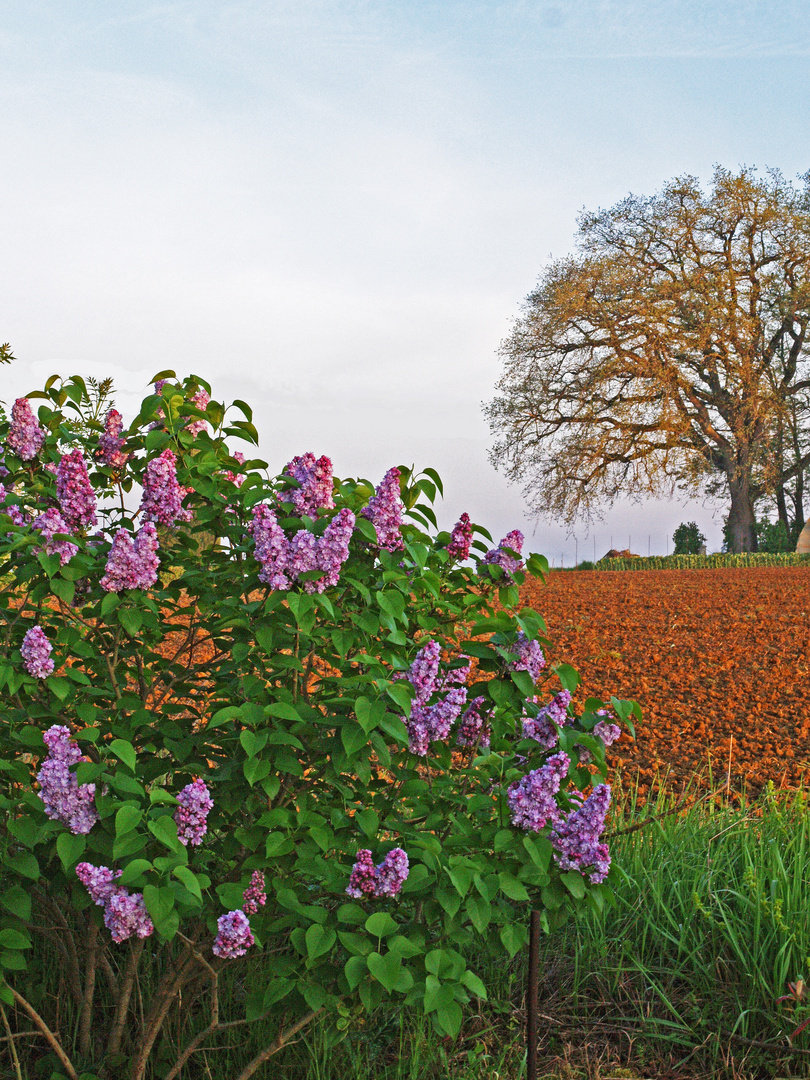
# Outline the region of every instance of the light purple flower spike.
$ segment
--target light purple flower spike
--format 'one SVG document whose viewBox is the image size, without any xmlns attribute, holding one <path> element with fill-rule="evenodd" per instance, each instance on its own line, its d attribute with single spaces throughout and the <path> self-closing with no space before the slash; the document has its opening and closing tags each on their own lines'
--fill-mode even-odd
<svg viewBox="0 0 810 1080">
<path fill-rule="evenodd" d="M 216 956 L 227 959 L 239 957 L 245 954 L 255 941 L 250 929 L 249 921 L 242 910 L 237 909 L 219 917 L 217 922 L 218 930 L 212 949 Z"/>
<path fill-rule="evenodd" d="M 99 818 L 94 804 L 95 784 L 79 785 L 70 767 L 85 759 L 76 743 L 70 739 L 70 731 L 66 726 L 54 725 L 42 734 L 49 752 L 36 776 L 40 786 L 39 796 L 43 802 L 48 817 L 62 822 L 76 835 L 89 833 Z"/>
<path fill-rule="evenodd" d="M 45 678 L 54 671 L 54 662 L 50 655 L 53 647 L 41 627 L 37 625 L 27 631 L 21 645 L 21 652 L 25 667 L 28 673 L 36 678 Z"/>
<path fill-rule="evenodd" d="M 49 508 L 34 519 L 32 525 L 41 532 L 45 540 L 42 550 L 48 555 L 59 555 L 61 565 L 65 565 L 78 551 L 78 547 L 68 540 L 53 539 L 58 534 L 70 535 L 70 530 L 59 511 L 54 508 Z"/>
<path fill-rule="evenodd" d="M 522 569 L 524 564 L 521 558 L 511 555 L 506 549 L 513 551 L 519 556 L 522 551 L 524 536 L 520 530 L 513 530 L 502 539 L 497 548 L 491 549 L 485 554 L 483 563 L 500 566 L 507 573 L 513 573 Z"/>
<path fill-rule="evenodd" d="M 531 772 L 519 780 L 512 783 L 507 790 L 507 800 L 511 813 L 512 823 L 518 827 L 537 832 L 549 822 L 555 823 L 561 815 L 555 797 L 569 769 L 571 759 L 562 751 L 548 758 L 542 767 Z"/>
<path fill-rule="evenodd" d="M 62 456 L 57 468 L 56 489 L 62 515 L 66 523 L 73 528 L 92 528 L 97 524 L 96 499 L 89 477 L 87 467 L 81 450 L 77 449 Z"/>
<path fill-rule="evenodd" d="M 284 468 L 283 473 L 297 480 L 302 487 L 283 491 L 279 495 L 279 501 L 291 504 L 295 514 L 315 517 L 319 508 L 334 508 L 333 489 L 333 468 L 331 460 L 325 455 L 316 460 L 314 453 L 308 452 L 303 455 L 294 457 Z"/>
<path fill-rule="evenodd" d="M 201 778 L 196 778 L 193 782 L 185 786 L 177 797 L 179 806 L 173 817 L 178 827 L 178 838 L 184 845 L 199 846 L 207 831 L 207 816 L 213 805 L 207 786 Z"/>
<path fill-rule="evenodd" d="M 401 848 L 395 848 L 385 856 L 382 862 L 375 867 L 370 849 L 359 849 L 346 892 L 351 897 L 357 899 L 367 896 L 381 897 L 385 896 L 394 897 L 400 892 L 409 872 L 409 864 L 407 854 Z"/>
<path fill-rule="evenodd" d="M 24 461 L 32 460 L 39 452 L 43 444 L 45 436 L 38 422 L 34 416 L 27 398 L 21 397 L 16 400 L 12 408 L 12 419 L 7 438 L 7 445 L 11 451 Z"/>
<path fill-rule="evenodd" d="M 76 875 L 88 891 L 93 902 L 104 909 L 104 922 L 115 942 L 120 943 L 134 935 L 142 939 L 152 935 L 154 926 L 147 912 L 142 894 L 129 892 L 125 887 L 115 885 L 115 880 L 121 876 L 122 871 L 113 871 L 104 866 L 95 867 L 85 861 L 76 866 Z"/>
<path fill-rule="evenodd" d="M 189 492 L 178 483 L 176 472 L 176 456 L 168 447 L 159 455 L 148 462 L 143 479 L 143 495 L 140 510 L 145 521 L 152 521 L 171 527 L 176 521 L 187 522 L 192 519 L 192 512 L 182 507 L 182 499 Z"/>
<path fill-rule="evenodd" d="M 453 529 L 447 551 L 451 561 L 463 561 L 468 558 L 472 539 L 472 529 L 468 513 L 463 513 Z"/>
<path fill-rule="evenodd" d="M 401 535 L 403 506 L 400 491 L 400 471 L 396 466 L 388 470 L 366 507 L 361 511 L 362 515 L 370 520 L 376 529 L 379 548 L 395 552 L 404 547 Z"/>
<path fill-rule="evenodd" d="M 601 784 L 596 786 L 586 800 L 565 819 L 556 822 L 550 836 L 555 860 L 562 870 L 577 870 L 587 875 L 592 883 L 604 882 L 610 868 L 611 858 L 608 845 L 598 841 L 604 829 L 605 821 L 611 798 L 611 788 L 607 785 Z"/>
<path fill-rule="evenodd" d="M 134 540 L 126 529 L 118 529 L 108 556 L 104 575 L 99 583 L 106 592 L 120 592 L 125 589 L 135 588 L 145 590 L 155 584 L 159 565 L 157 532 L 155 526 L 151 521 L 147 521 L 138 532 Z"/>
<path fill-rule="evenodd" d="M 109 409 L 105 419 L 105 427 L 103 433 L 99 436 L 96 455 L 103 462 L 113 468 L 120 469 L 127 463 L 128 455 L 122 450 L 125 442 L 122 434 L 123 428 L 123 422 L 121 414 L 116 409 Z"/>
</svg>

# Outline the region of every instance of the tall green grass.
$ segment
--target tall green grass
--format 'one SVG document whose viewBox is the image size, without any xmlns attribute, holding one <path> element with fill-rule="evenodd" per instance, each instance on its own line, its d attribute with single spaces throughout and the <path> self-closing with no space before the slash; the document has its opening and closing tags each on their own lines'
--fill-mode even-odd
<svg viewBox="0 0 810 1080">
<path fill-rule="evenodd" d="M 763 553 L 715 553 L 708 555 L 677 555 L 646 557 L 600 559 L 598 562 L 589 564 L 587 568 L 611 571 L 677 569 L 710 569 L 717 568 L 810 566 L 810 555 L 791 553 Z M 581 564 L 578 568 L 584 569 L 585 565 Z"/>
<path fill-rule="evenodd" d="M 771 786 L 755 801 L 725 799 L 724 792 L 679 803 L 662 787 L 655 802 L 642 807 L 632 793 L 618 791 L 609 828 L 615 868 L 615 906 L 572 923 L 543 942 L 541 960 L 541 1076 L 592 1079 L 622 1075 L 653 1078 L 677 1067 L 677 1075 L 726 1080 L 758 1080 L 765 1077 L 810 1077 L 810 1026 L 790 1046 L 789 1035 L 810 1012 L 807 1003 L 775 1003 L 798 978 L 810 977 L 810 802 L 803 791 L 777 792 Z M 490 1001 L 469 1007 L 458 1041 L 437 1036 L 428 1019 L 390 1006 L 371 1015 L 355 1012 L 341 1042 L 328 1024 L 312 1028 L 266 1065 L 266 1077 L 302 1080 L 517 1080 L 525 1075 L 524 1019 L 525 955 L 508 964 L 501 958 L 475 955 L 476 966 L 491 989 Z M 183 1080 L 235 1076 L 269 1034 L 256 1025 L 210 1043 L 184 1070 Z M 244 998 L 246 982 L 262 978 L 260 961 L 251 967 L 236 965 L 222 977 L 223 1008 Z M 52 1075 L 45 1048 L 35 1040 L 17 1042 L 25 1080 Z M 36 968 L 36 998 L 44 1003 L 59 993 L 59 957 L 43 954 Z M 177 1039 L 187 1037 L 192 1009 L 177 1018 Z M 6 1049 L 0 1049 L 0 1075 L 14 1076 Z M 76 1021 L 64 1004 L 60 1024 L 65 1031 Z M 516 905 L 515 920 L 528 920 L 528 912 Z"/>
</svg>

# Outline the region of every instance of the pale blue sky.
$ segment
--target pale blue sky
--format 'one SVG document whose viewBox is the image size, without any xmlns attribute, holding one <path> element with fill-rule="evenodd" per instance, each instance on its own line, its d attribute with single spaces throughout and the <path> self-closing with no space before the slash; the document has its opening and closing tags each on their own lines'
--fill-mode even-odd
<svg viewBox="0 0 810 1080">
<path fill-rule="evenodd" d="M 495 351 L 546 262 L 571 250 L 577 212 L 611 204 L 630 192 L 652 193 L 673 175 L 691 173 L 708 180 L 714 164 L 776 166 L 790 179 L 810 168 L 807 7 L 801 2 L 596 2 L 288 2 L 54 2 L 6 5 L 0 17 L 2 340 L 10 340 L 20 362 L 1 373 L 3 398 L 32 389 L 53 371 L 115 375 L 125 412 L 150 376 L 163 367 L 204 375 L 220 397 L 243 397 L 255 405 L 265 457 L 280 468 L 296 452 L 329 453 L 339 473 L 379 478 L 396 461 L 437 467 L 448 491 L 441 517 L 449 525 L 464 509 L 499 537 L 515 525 L 531 533 L 520 494 L 490 468 L 480 402 L 491 396 L 500 370 Z M 720 525 L 707 508 L 691 505 L 617 508 L 595 527 L 598 553 L 614 544 L 662 552 L 675 524 L 695 517 L 719 548 Z M 541 521 L 530 546 L 557 560 L 575 546 L 553 522 Z M 578 527 L 580 557 L 593 546 Z"/>
</svg>

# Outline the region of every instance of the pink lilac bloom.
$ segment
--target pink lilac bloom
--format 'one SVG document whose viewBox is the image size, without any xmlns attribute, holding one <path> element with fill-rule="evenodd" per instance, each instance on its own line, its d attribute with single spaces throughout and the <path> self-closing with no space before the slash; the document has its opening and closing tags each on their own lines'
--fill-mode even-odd
<svg viewBox="0 0 810 1080">
<path fill-rule="evenodd" d="M 561 727 L 569 722 L 567 708 L 571 700 L 570 691 L 562 690 L 546 705 L 541 708 L 536 717 L 524 715 L 522 725 L 522 737 L 536 740 L 544 749 L 550 749 L 557 743 L 559 735 L 556 727 Z M 533 703 L 538 703 L 538 698 L 528 699 Z"/>
<path fill-rule="evenodd" d="M 324 576 L 320 580 L 309 582 L 305 586 L 307 591 L 322 593 L 324 589 L 338 584 L 340 571 L 349 554 L 349 544 L 355 525 L 355 516 L 349 509 L 345 508 L 339 511 L 326 527 L 323 536 L 319 539 L 318 556 L 318 568 L 324 572 Z"/>
<path fill-rule="evenodd" d="M 266 902 L 266 884 L 264 875 L 261 871 L 257 870 L 252 874 L 249 886 L 245 890 L 243 894 L 243 911 L 248 914 L 255 914 L 260 906 L 265 906 Z"/>
<path fill-rule="evenodd" d="M 249 920 L 242 910 L 238 909 L 222 916 L 217 920 L 218 931 L 212 949 L 216 956 L 227 959 L 243 956 L 253 944 L 255 940 L 250 930 Z"/>
<path fill-rule="evenodd" d="M 53 725 L 42 736 L 49 751 L 36 777 L 40 785 L 39 796 L 43 802 L 47 816 L 64 824 L 76 835 L 89 833 L 98 818 L 94 802 L 95 784 L 79 785 L 70 767 L 85 759 L 76 743 L 70 739 L 70 730 L 65 726 Z"/>
<path fill-rule="evenodd" d="M 414 701 L 420 704 L 425 704 L 437 688 L 441 647 L 434 639 L 420 649 L 410 667 L 407 676 L 415 691 Z"/>
<path fill-rule="evenodd" d="M 193 782 L 185 786 L 177 797 L 179 806 L 173 817 L 178 827 L 178 839 L 185 845 L 198 846 L 207 832 L 207 816 L 213 805 L 207 786 L 201 778 L 196 778 Z"/>
<path fill-rule="evenodd" d="M 409 864 L 407 854 L 401 848 L 395 848 L 385 856 L 383 860 L 376 868 L 375 895 L 379 897 L 394 897 L 400 892 L 409 872 Z"/>
<path fill-rule="evenodd" d="M 502 539 L 497 548 L 489 550 L 484 557 L 483 563 L 497 565 L 507 573 L 513 573 L 522 569 L 524 565 L 523 560 L 510 554 L 507 549 L 516 552 L 518 557 L 521 553 L 524 540 L 521 530 L 513 530 Z"/>
<path fill-rule="evenodd" d="M 5 504 L 7 493 L 4 485 L 0 482 L 0 512 L 7 514 L 15 525 L 20 526 L 25 526 L 25 520 L 19 508 L 16 504 Z"/>
<path fill-rule="evenodd" d="M 289 544 L 289 562 L 287 570 L 289 577 L 294 581 L 306 572 L 318 570 L 318 538 L 303 528 L 296 532 Z"/>
<path fill-rule="evenodd" d="M 121 469 L 126 463 L 129 457 L 123 450 L 125 440 L 122 435 L 123 427 L 122 415 L 116 409 L 109 409 L 105 419 L 105 428 L 98 440 L 96 456 L 106 464 L 115 469 Z"/>
<path fill-rule="evenodd" d="M 403 506 L 400 493 L 400 470 L 394 467 L 388 470 L 366 507 L 361 511 L 362 515 L 370 520 L 376 529 L 379 548 L 394 552 L 402 549 L 404 545 L 401 535 Z"/>
<path fill-rule="evenodd" d="M 325 455 L 316 460 L 314 453 L 308 452 L 303 455 L 294 457 L 284 468 L 283 474 L 292 477 L 300 483 L 301 487 L 282 491 L 279 495 L 279 501 L 287 503 L 291 503 L 294 511 L 299 516 L 306 515 L 314 518 L 320 508 L 334 508 L 333 489 L 333 468 L 331 460 Z"/>
<path fill-rule="evenodd" d="M 62 515 L 67 524 L 74 528 L 92 528 L 97 524 L 96 500 L 81 450 L 75 449 L 61 458 L 57 470 L 56 489 Z"/>
<path fill-rule="evenodd" d="M 611 798 L 611 790 L 608 785 L 600 784 L 595 788 L 585 801 L 565 818 L 555 822 L 550 837 L 555 860 L 562 870 L 576 870 L 584 874 L 591 868 L 587 875 L 592 883 L 604 882 L 610 868 L 611 858 L 608 845 L 598 841 L 604 829 L 605 821 Z"/>
<path fill-rule="evenodd" d="M 159 564 L 157 552 L 159 547 L 156 526 L 148 520 L 138 532 L 134 540 L 129 532 L 122 528 L 117 531 L 107 558 L 105 573 L 100 582 L 102 588 L 108 592 L 120 592 L 125 589 L 147 589 L 156 583 Z"/>
<path fill-rule="evenodd" d="M 352 898 L 359 899 L 364 896 L 385 897 L 393 897 L 399 893 L 409 873 L 408 855 L 400 848 L 396 848 L 387 854 L 381 863 L 375 867 L 370 849 L 359 849 L 346 892 Z"/>
<path fill-rule="evenodd" d="M 482 695 L 473 699 L 466 710 L 462 715 L 457 734 L 457 745 L 464 747 L 470 747 L 480 744 L 484 748 L 489 748 L 491 736 L 490 726 L 481 714 L 481 709 L 486 700 Z"/>
<path fill-rule="evenodd" d="M 7 447 L 23 461 L 33 460 L 39 452 L 43 444 L 45 436 L 38 422 L 34 416 L 27 398 L 21 397 L 16 400 L 12 408 L 12 417 L 10 429 L 7 438 Z"/>
<path fill-rule="evenodd" d="M 246 477 L 244 473 L 235 473 L 229 470 L 225 474 L 225 479 L 234 484 L 237 488 L 242 486 Z M 241 451 L 237 451 L 231 456 L 240 464 L 244 464 L 246 460 L 245 456 Z"/>
<path fill-rule="evenodd" d="M 437 641 L 430 641 L 418 652 L 406 676 L 415 690 L 410 717 L 405 720 L 409 735 L 409 750 L 419 756 L 426 756 L 430 741 L 447 739 L 452 725 L 459 716 L 466 703 L 467 687 L 453 685 L 466 680 L 470 665 L 447 672 L 442 679 L 439 675 L 440 647 Z M 447 684 L 451 687 L 440 701 L 431 705 L 427 702 L 434 693 L 442 692 Z"/>
<path fill-rule="evenodd" d="M 198 409 L 204 413 L 210 401 L 210 396 L 202 387 L 188 400 Z M 196 435 L 205 429 L 207 425 L 207 421 L 203 419 L 195 419 L 187 425 L 187 431 L 193 435 Z"/>
<path fill-rule="evenodd" d="M 549 822 L 556 823 L 560 815 L 555 796 L 559 790 L 563 779 L 567 775 L 571 760 L 566 753 L 560 752 L 549 757 L 542 767 L 531 772 L 519 780 L 512 783 L 507 790 L 507 800 L 511 813 L 512 823 L 518 827 L 537 832 Z"/>
<path fill-rule="evenodd" d="M 58 534 L 69 534 L 70 530 L 59 511 L 54 508 L 49 508 L 33 520 L 33 527 L 41 532 L 45 540 L 43 550 L 48 555 L 58 554 L 61 565 L 65 565 L 78 551 L 78 547 L 70 541 L 53 539 Z"/>
<path fill-rule="evenodd" d="M 289 561 L 289 546 L 286 535 L 278 524 L 275 514 L 266 504 L 259 504 L 253 508 L 252 521 L 247 530 L 254 539 L 254 554 L 261 567 L 258 579 L 274 590 L 289 590 L 291 583 L 287 574 Z"/>
<path fill-rule="evenodd" d="M 140 510 L 145 521 L 154 521 L 167 526 L 172 526 L 176 521 L 187 522 L 192 519 L 191 511 L 182 507 L 181 502 L 188 491 L 177 482 L 175 454 L 168 447 L 158 456 L 148 462 L 143 479 L 143 495 Z"/>
<path fill-rule="evenodd" d="M 352 869 L 348 886 L 345 891 L 351 898 L 358 899 L 365 895 L 375 895 L 376 869 L 374 865 L 371 851 L 367 849 L 360 849 L 357 853 L 356 860 Z"/>
<path fill-rule="evenodd" d="M 154 384 L 155 389 L 154 391 L 156 395 L 160 395 L 162 391 L 163 387 L 169 380 L 165 378 L 157 380 Z"/>
<path fill-rule="evenodd" d="M 523 631 L 519 631 L 514 645 L 511 650 L 513 654 L 517 654 L 517 659 L 509 664 L 510 669 L 517 671 L 524 670 L 528 672 L 533 682 L 537 682 L 540 672 L 545 668 L 546 662 L 540 644 L 535 640 L 530 640 Z"/>
<path fill-rule="evenodd" d="M 53 672 L 55 664 L 51 656 L 52 646 L 41 627 L 37 625 L 29 629 L 25 635 L 21 647 L 21 652 L 25 667 L 28 673 L 36 678 L 45 678 Z"/>
<path fill-rule="evenodd" d="M 138 893 L 130 894 L 126 888 L 114 884 L 115 880 L 121 875 L 121 871 L 113 871 L 104 866 L 96 867 L 83 861 L 76 866 L 77 877 L 87 889 L 94 903 L 104 908 L 104 921 L 114 941 L 120 943 L 135 935 L 143 940 L 154 932 L 154 926 L 146 910 L 142 894 Z"/>
<path fill-rule="evenodd" d="M 472 539 L 472 529 L 468 513 L 463 513 L 453 529 L 447 551 L 451 561 L 463 561 L 468 558 Z"/>
</svg>

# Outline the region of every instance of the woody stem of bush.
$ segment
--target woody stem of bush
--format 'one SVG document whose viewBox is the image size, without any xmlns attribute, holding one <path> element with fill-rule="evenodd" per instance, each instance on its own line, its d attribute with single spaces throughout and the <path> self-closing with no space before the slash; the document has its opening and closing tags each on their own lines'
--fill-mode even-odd
<svg viewBox="0 0 810 1080">
<path fill-rule="evenodd" d="M 101 945 L 99 941 L 99 925 L 90 913 L 88 920 L 86 947 L 87 958 L 85 970 L 85 982 L 79 1026 L 79 1049 L 81 1054 L 86 1056 L 89 1052 L 92 1024 L 92 1011 L 98 956 Z"/>
<path fill-rule="evenodd" d="M 42 1018 L 34 1008 L 14 987 L 9 987 L 15 1000 L 28 1014 L 62 1064 L 71 1080 L 78 1080 L 78 1074 L 66 1054 L 59 1041 Z"/>
<path fill-rule="evenodd" d="M 213 1033 L 248 1023 L 247 1019 L 242 1019 L 223 1023 L 219 1023 L 218 973 L 204 958 L 182 934 L 178 934 L 192 949 L 194 956 L 207 971 L 211 981 L 211 1011 L 209 1024 L 191 1040 L 180 1054 L 164 1080 L 173 1080 L 178 1075 L 184 1064 L 206 1038 Z"/>
<path fill-rule="evenodd" d="M 196 962 L 191 948 L 187 945 L 176 967 L 170 966 L 159 987 L 145 1021 L 142 1033 L 132 1066 L 131 1080 L 143 1080 L 152 1047 L 160 1031 L 174 999 L 188 980 L 190 975 L 190 969 Z"/>
<path fill-rule="evenodd" d="M 106 1055 L 110 1056 L 119 1053 L 131 996 L 135 981 L 138 964 L 145 945 L 144 939 L 140 939 L 131 946 L 127 964 L 117 998 L 115 1015 L 106 1050 Z"/>
<path fill-rule="evenodd" d="M 277 1036 L 275 1040 L 250 1061 L 235 1080 L 248 1080 L 264 1062 L 278 1052 L 301 1030 L 312 1022 L 323 1009 L 319 1008 L 310 1012 Z"/>
</svg>

